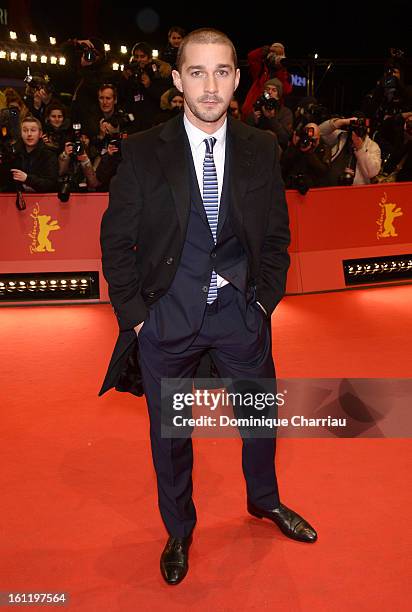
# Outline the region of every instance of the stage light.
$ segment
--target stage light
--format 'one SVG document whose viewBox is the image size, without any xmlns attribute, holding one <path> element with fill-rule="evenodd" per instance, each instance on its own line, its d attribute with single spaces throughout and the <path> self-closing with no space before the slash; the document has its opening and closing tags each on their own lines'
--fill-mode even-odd
<svg viewBox="0 0 412 612">
<path fill-rule="evenodd" d="M 35 54 L 31 54 L 30 57 L 30 61 L 34 63 L 37 62 L 38 56 Z"/>
<path fill-rule="evenodd" d="M 37 36 L 34 34 L 29 34 L 30 41 L 33 43 L 37 42 Z"/>
<path fill-rule="evenodd" d="M 12 31 L 9 32 L 10 38 L 10 39 L 15 40 L 17 39 L 17 35 L 16 32 Z"/>
<path fill-rule="evenodd" d="M 62 66 L 66 64 L 66 58 L 63 56 L 59 58 L 59 65 L 63 65 Z"/>
<path fill-rule="evenodd" d="M 10 54 L 10 60 L 14 61 L 15 60 L 16 60 L 18 56 L 17 57 L 17 52 L 13 51 L 11 51 Z"/>
<path fill-rule="evenodd" d="M 112 66 L 112 67 L 114 71 L 118 71 L 119 69 L 119 64 L 115 62 L 114 62 Z"/>
<path fill-rule="evenodd" d="M 127 52 L 127 47 L 125 45 L 121 45 L 120 50 L 120 51 L 122 54 L 126 54 Z"/>
<path fill-rule="evenodd" d="M 55 56 L 51 56 L 50 59 L 50 63 L 55 65 L 56 63 L 57 65 L 57 57 Z"/>
<path fill-rule="evenodd" d="M 0 50 L 0 59 L 6 59 L 6 57 L 7 55 L 5 50 Z"/>
<path fill-rule="evenodd" d="M 92 300 L 99 299 L 99 272 L 62 272 L 60 273 L 4 274 L 0 276 L 0 300 L 4 302 L 27 301 L 86 300 Z"/>
<path fill-rule="evenodd" d="M 110 45 L 110 44 L 105 43 L 104 46 L 104 50 L 107 52 L 109 52 L 111 48 Z"/>
<path fill-rule="evenodd" d="M 27 57 L 28 57 L 26 52 L 22 52 L 21 54 L 20 52 L 20 60 L 25 62 L 26 60 L 27 62 Z"/>
<path fill-rule="evenodd" d="M 152 52 L 152 58 L 157 59 L 159 55 L 159 51 L 157 49 L 153 49 Z"/>
<path fill-rule="evenodd" d="M 56 45 L 56 41 L 57 42 L 55 37 L 50 36 L 49 39 L 50 44 L 52 45 Z"/>
<path fill-rule="evenodd" d="M 394 280 L 408 280 L 412 279 L 412 262 L 411 255 L 404 255 L 372 258 L 356 260 L 347 260 L 343 262 L 345 281 L 346 285 L 390 282 Z"/>
<path fill-rule="evenodd" d="M 44 64 L 47 63 L 47 59 L 48 59 L 46 55 L 42 55 L 40 59 L 40 62 Z"/>
</svg>

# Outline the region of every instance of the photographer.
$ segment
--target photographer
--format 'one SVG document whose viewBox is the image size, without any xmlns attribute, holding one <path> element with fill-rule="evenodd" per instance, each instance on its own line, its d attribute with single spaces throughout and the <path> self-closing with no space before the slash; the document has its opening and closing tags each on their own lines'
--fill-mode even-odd
<svg viewBox="0 0 412 612">
<path fill-rule="evenodd" d="M 46 127 L 46 108 L 51 104 L 55 104 L 62 105 L 60 100 L 56 95 L 53 87 L 47 75 L 28 75 L 25 77 L 26 86 L 24 98 L 30 114 L 41 122 L 43 129 Z"/>
<path fill-rule="evenodd" d="M 411 91 L 405 84 L 404 79 L 403 52 L 398 49 L 390 49 L 392 57 L 385 63 L 383 76 L 379 80 L 376 86 L 365 98 L 362 104 L 362 109 L 367 117 L 371 118 L 371 133 L 374 139 L 379 142 L 380 133 L 385 119 L 411 110 Z"/>
<path fill-rule="evenodd" d="M 45 115 L 45 126 L 42 138 L 47 148 L 58 155 L 63 151 L 65 143 L 69 140 L 70 127 L 69 120 L 66 116 L 66 108 L 59 103 L 52 103 L 46 108 Z"/>
<path fill-rule="evenodd" d="M 368 136 L 368 124 L 362 113 L 356 113 L 356 116 L 349 118 L 333 118 L 324 122 L 319 126 L 322 139 L 331 147 L 331 162 L 328 174 L 328 185 L 336 185 L 369 184 L 374 177 L 379 173 L 381 166 L 381 153 L 379 145 Z"/>
<path fill-rule="evenodd" d="M 116 173 L 121 159 L 121 147 L 123 139 L 127 137 L 127 134 L 123 134 L 121 138 L 111 140 L 107 147 L 107 151 L 100 157 L 96 167 L 96 176 L 98 183 L 98 191 L 108 192 L 110 187 L 110 181 Z"/>
<path fill-rule="evenodd" d="M 93 155 L 90 145 L 90 140 L 87 135 L 81 133 L 80 124 L 74 124 L 74 130 L 73 139 L 65 143 L 64 151 L 60 154 L 58 159 L 59 165 L 59 185 L 58 196 L 61 201 L 66 202 L 69 198 L 71 192 L 80 192 L 95 191 L 98 185 L 98 181 L 96 177 L 95 168 L 92 161 Z M 97 156 L 93 158 L 97 161 Z"/>
<path fill-rule="evenodd" d="M 57 163 L 56 156 L 48 150 L 42 140 L 42 129 L 41 124 L 38 119 L 28 115 L 21 121 L 21 137 L 13 149 L 13 157 L 8 161 L 11 167 L 7 173 L 7 179 L 4 191 L 16 192 L 16 189 L 20 191 L 45 193 L 55 191 L 57 182 Z"/>
<path fill-rule="evenodd" d="M 98 88 L 98 95 L 99 113 L 93 119 L 90 129 L 90 137 L 100 153 L 105 152 L 108 144 L 112 138 L 117 138 L 120 133 L 129 133 L 133 132 L 133 126 L 134 116 L 126 113 L 121 109 L 117 107 L 117 90 L 115 86 L 111 84 L 105 84 Z"/>
<path fill-rule="evenodd" d="M 133 131 L 142 131 L 153 126 L 160 107 L 160 101 L 162 94 L 172 86 L 170 65 L 160 60 L 153 59 L 150 46 L 143 42 L 139 42 L 134 45 L 129 63 L 122 72 L 122 77 L 118 89 L 120 103 L 127 113 L 131 113 L 135 118 Z"/>
<path fill-rule="evenodd" d="M 285 49 L 282 43 L 277 42 L 267 46 L 261 47 L 248 53 L 248 60 L 251 77 L 253 82 L 246 96 L 243 106 L 243 118 L 246 119 L 253 110 L 254 105 L 256 101 L 263 93 L 265 83 L 272 78 L 278 78 L 282 85 L 282 93 L 281 98 L 291 93 L 292 89 L 291 78 L 285 66 Z"/>
<path fill-rule="evenodd" d="M 160 105 L 160 109 L 161 109 L 155 117 L 154 120 L 155 125 L 165 122 L 174 117 L 183 111 L 183 107 L 184 101 L 182 93 L 174 87 L 172 87 L 164 93 L 161 97 Z"/>
<path fill-rule="evenodd" d="M 287 147 L 292 134 L 293 115 L 290 109 L 283 105 L 282 100 L 283 89 L 282 84 L 276 77 L 265 82 L 264 87 L 264 91 L 261 97 L 257 99 L 254 105 L 252 113 L 247 118 L 246 123 L 275 134 L 282 151 Z"/>
<path fill-rule="evenodd" d="M 288 147 L 283 153 L 281 157 L 281 166 L 283 179 L 285 183 L 285 187 L 291 189 L 297 189 L 303 196 L 311 187 L 321 187 L 327 185 L 326 178 L 329 168 L 330 151 L 326 144 L 321 141 L 319 125 L 313 123 L 309 123 L 294 131 L 291 142 Z"/>
<path fill-rule="evenodd" d="M 68 58 L 69 68 L 77 72 L 78 81 L 74 90 L 71 107 L 71 116 L 74 123 L 81 123 L 84 133 L 89 134 L 93 126 L 94 119 L 99 113 L 99 108 L 97 98 L 97 92 L 102 83 L 106 83 L 113 82 L 113 72 L 107 63 L 106 53 L 104 47 L 104 42 L 97 38 L 91 37 L 88 39 L 71 39 L 64 44 L 63 49 Z"/>
<path fill-rule="evenodd" d="M 377 177 L 379 182 L 399 182 L 412 181 L 412 112 L 407 112 L 386 118 L 383 124 L 381 145 L 384 159 L 382 166 L 382 173 Z"/>
<path fill-rule="evenodd" d="M 185 30 L 178 26 L 173 26 L 169 29 L 168 36 L 168 42 L 165 48 L 161 52 L 159 58 L 171 66 L 172 69 L 176 69 L 176 63 L 178 50 L 185 34 Z"/>
</svg>

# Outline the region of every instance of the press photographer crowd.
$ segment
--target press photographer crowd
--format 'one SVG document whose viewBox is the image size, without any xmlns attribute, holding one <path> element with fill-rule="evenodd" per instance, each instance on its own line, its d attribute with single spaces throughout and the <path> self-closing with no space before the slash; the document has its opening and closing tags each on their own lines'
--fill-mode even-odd
<svg viewBox="0 0 412 612">
<path fill-rule="evenodd" d="M 185 33 L 182 28 L 175 26 L 169 29 L 167 44 L 158 57 L 152 57 L 152 48 L 145 42 L 136 43 L 123 70 L 115 73 L 107 60 L 104 43 L 96 38 L 68 40 L 62 47 L 67 59 L 67 70 L 76 75 L 77 83 L 70 93 L 58 91 L 47 73 L 32 73 L 28 66 L 22 89 L 7 87 L 0 91 L 0 191 L 17 193 L 16 206 L 24 208 L 24 192 L 56 192 L 61 202 L 68 202 L 71 193 L 88 192 L 106 192 L 121 160 L 122 141 L 130 135 L 164 122 L 180 113 L 183 108 L 183 94 L 173 86 L 172 76 L 180 43 Z M 292 105 L 289 101 L 293 89 L 285 60 L 284 44 L 274 43 L 252 51 L 247 55 L 251 85 L 243 102 L 233 98 L 228 111 L 233 118 L 274 134 L 274 144 L 279 150 L 282 173 L 286 189 L 296 189 L 304 196 L 311 187 L 362 185 L 375 182 L 412 181 L 412 87 L 406 82 L 404 52 L 391 48 L 379 81 L 371 84 L 371 91 L 359 101 L 359 108 L 346 116 L 338 116 L 313 97 L 305 97 Z"/>
</svg>

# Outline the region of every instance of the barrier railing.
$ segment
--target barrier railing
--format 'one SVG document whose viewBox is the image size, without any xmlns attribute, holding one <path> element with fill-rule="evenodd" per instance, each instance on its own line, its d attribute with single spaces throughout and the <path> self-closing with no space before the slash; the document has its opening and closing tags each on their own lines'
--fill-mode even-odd
<svg viewBox="0 0 412 612">
<path fill-rule="evenodd" d="M 287 293 L 297 293 L 337 290 L 347 287 L 343 262 L 349 260 L 376 260 L 380 258 L 412 254 L 412 183 L 392 183 L 376 185 L 312 189 L 304 197 L 294 191 L 287 191 L 292 240 L 290 248 L 291 266 L 288 276 Z M 15 194 L 0 194 L 0 274 L 34 274 L 80 272 L 99 273 L 99 296 L 93 299 L 100 301 L 108 301 L 107 286 L 101 273 L 99 234 L 101 217 L 107 206 L 108 194 L 73 194 L 68 203 L 62 204 L 54 194 L 25 194 L 26 210 L 20 211 L 15 208 Z M 408 281 L 407 275 L 394 277 L 393 282 Z M 14 303 L 12 292 L 9 297 L 1 302 Z M 369 278 L 364 284 L 375 284 Z M 391 282 L 390 273 L 384 282 Z M 376 276 L 376 282 L 382 280 Z"/>
</svg>

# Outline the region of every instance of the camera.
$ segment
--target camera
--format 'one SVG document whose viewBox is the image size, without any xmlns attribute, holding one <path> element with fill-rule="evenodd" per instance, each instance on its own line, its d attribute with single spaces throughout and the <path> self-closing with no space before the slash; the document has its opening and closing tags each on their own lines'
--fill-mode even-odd
<svg viewBox="0 0 412 612">
<path fill-rule="evenodd" d="M 353 174 L 347 170 L 345 170 L 338 178 L 338 184 L 341 186 L 350 186 L 353 184 L 354 178 L 354 174 Z"/>
<path fill-rule="evenodd" d="M 98 53 L 94 47 L 91 47 L 85 44 L 81 44 L 80 46 L 83 52 L 82 51 L 82 56 L 86 62 L 95 62 L 98 57 Z"/>
<path fill-rule="evenodd" d="M 389 67 L 385 70 L 383 78 L 381 82 L 383 88 L 387 90 L 395 90 L 399 88 L 399 79 L 395 76 L 395 72 L 393 68 Z"/>
<path fill-rule="evenodd" d="M 354 133 L 361 138 L 364 138 L 367 134 L 369 126 L 369 119 L 361 117 L 350 120 L 350 122 L 346 128 L 347 133 L 348 131 L 348 140 L 350 136 L 351 138 L 351 134 Z"/>
<path fill-rule="evenodd" d="M 297 130 L 296 134 L 299 138 L 299 148 L 306 148 L 310 146 L 315 147 L 317 143 L 316 141 L 314 128 L 311 126 L 304 126 Z"/>
<path fill-rule="evenodd" d="M 253 106 L 255 111 L 260 110 L 264 108 L 269 111 L 272 110 L 279 110 L 280 106 L 280 102 L 276 99 L 272 98 L 268 92 L 264 92 L 256 101 Z"/>
<path fill-rule="evenodd" d="M 57 196 L 60 201 L 65 203 L 69 200 L 71 192 L 71 183 L 72 179 L 70 174 L 66 174 L 59 178 L 59 186 Z"/>
<path fill-rule="evenodd" d="M 136 61 L 133 61 L 128 64 L 127 68 L 132 72 L 132 77 L 137 83 L 141 83 L 141 79 L 144 73 L 152 80 L 159 76 L 159 69 L 157 63 L 153 61 L 143 67 Z"/>
<path fill-rule="evenodd" d="M 78 155 L 84 154 L 84 146 L 81 140 L 81 124 L 73 124 L 72 129 L 73 127 L 73 139 L 72 143 L 73 149 L 71 155 L 73 159 L 76 159 Z"/>
<path fill-rule="evenodd" d="M 301 195 L 305 195 L 309 189 L 305 176 L 303 173 L 297 173 L 296 175 L 292 176 L 291 181 L 291 187 L 292 189 L 296 189 Z"/>
</svg>

